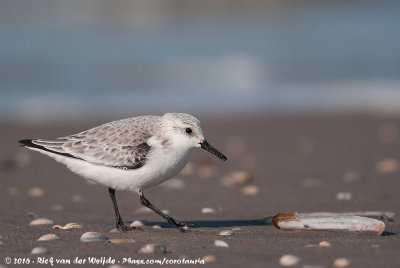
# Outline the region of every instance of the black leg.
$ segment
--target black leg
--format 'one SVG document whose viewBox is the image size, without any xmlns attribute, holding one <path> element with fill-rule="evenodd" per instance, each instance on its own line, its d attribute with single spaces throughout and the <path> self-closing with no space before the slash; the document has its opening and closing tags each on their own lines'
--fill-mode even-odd
<svg viewBox="0 0 400 268">
<path fill-rule="evenodd" d="M 159 209 L 150 203 L 144 196 L 143 192 L 141 190 L 140 193 L 140 198 L 141 204 L 149 208 L 165 219 L 168 222 L 175 227 L 183 227 L 185 226 L 192 227 L 195 225 L 193 224 L 189 224 L 181 222 L 178 221 L 164 213 Z"/>
<path fill-rule="evenodd" d="M 122 230 L 120 231 L 126 232 L 131 230 L 138 229 L 134 227 L 129 227 L 124 224 L 122 219 L 120 215 L 117 203 L 115 196 L 115 189 L 111 188 L 109 188 L 109 192 L 113 205 L 115 211 L 116 219 L 116 228 Z"/>
</svg>

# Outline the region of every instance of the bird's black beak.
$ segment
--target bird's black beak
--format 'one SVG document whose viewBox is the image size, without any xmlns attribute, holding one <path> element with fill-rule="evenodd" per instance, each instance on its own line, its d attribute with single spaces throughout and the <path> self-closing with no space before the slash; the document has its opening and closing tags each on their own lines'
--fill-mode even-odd
<svg viewBox="0 0 400 268">
<path fill-rule="evenodd" d="M 201 148 L 215 155 L 221 159 L 221 160 L 226 161 L 227 159 L 225 155 L 224 155 L 216 149 L 209 144 L 205 139 L 204 141 L 200 142 Z"/>
</svg>

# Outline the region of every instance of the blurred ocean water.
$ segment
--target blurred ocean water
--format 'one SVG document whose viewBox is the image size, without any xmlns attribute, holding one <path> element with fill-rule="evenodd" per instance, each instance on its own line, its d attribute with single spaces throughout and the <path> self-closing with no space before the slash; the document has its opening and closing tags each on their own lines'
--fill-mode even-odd
<svg viewBox="0 0 400 268">
<path fill-rule="evenodd" d="M 98 116 L 128 116 L 146 113 L 162 113 L 166 111 L 183 111 L 197 113 L 222 115 L 273 112 L 349 112 L 400 112 L 400 19 L 400 2 L 395 0 L 375 1 L 226 1 L 203 3 L 189 1 L 184 5 L 177 1 L 88 1 L 0 1 L 0 114 L 2 119 L 29 120 L 42 120 L 62 118 L 80 118 Z"/>
</svg>

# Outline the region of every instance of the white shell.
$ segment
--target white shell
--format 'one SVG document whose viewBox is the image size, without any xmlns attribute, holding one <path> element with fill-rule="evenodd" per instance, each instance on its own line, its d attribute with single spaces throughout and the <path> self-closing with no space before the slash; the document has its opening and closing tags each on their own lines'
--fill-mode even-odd
<svg viewBox="0 0 400 268">
<path fill-rule="evenodd" d="M 79 229 L 83 228 L 83 226 L 79 224 L 75 223 L 69 223 L 65 225 L 62 229 L 68 230 L 69 229 Z"/>
<path fill-rule="evenodd" d="M 337 192 L 336 199 L 339 200 L 343 200 L 347 201 L 352 199 L 353 197 L 353 195 L 351 193 L 347 192 L 339 192 L 338 194 Z"/>
<path fill-rule="evenodd" d="M 162 226 L 158 225 L 154 225 L 153 224 L 152 229 L 162 229 Z"/>
<path fill-rule="evenodd" d="M 225 242 L 221 240 L 215 240 L 214 243 L 215 246 L 220 247 L 229 247 L 229 245 Z"/>
<path fill-rule="evenodd" d="M 54 234 L 47 234 L 42 236 L 38 239 L 36 240 L 38 241 L 52 241 L 61 239 L 56 235 Z"/>
<path fill-rule="evenodd" d="M 36 219 L 30 222 L 30 225 L 50 225 L 54 223 L 52 220 L 45 218 L 40 218 Z"/>
<path fill-rule="evenodd" d="M 233 231 L 229 230 L 225 230 L 223 231 L 222 231 L 218 234 L 222 236 L 227 236 L 232 235 Z"/>
<path fill-rule="evenodd" d="M 107 237 L 102 234 L 95 232 L 87 232 L 81 235 L 80 240 L 82 242 L 94 242 L 105 241 L 109 240 L 108 237 Z"/>
<path fill-rule="evenodd" d="M 281 220 L 279 215 L 283 214 L 278 214 L 273 218 L 278 220 L 274 221 L 278 226 L 276 228 L 285 229 L 300 229 L 323 230 L 337 230 L 360 231 L 374 231 L 377 235 L 381 235 L 384 230 L 385 226 L 383 222 L 378 220 L 365 217 L 355 216 L 338 216 L 334 217 L 326 216 L 295 216 L 292 213 L 292 217 L 287 219 L 283 218 Z"/>
<path fill-rule="evenodd" d="M 209 214 L 214 213 L 217 211 L 215 209 L 211 208 L 202 208 L 201 212 L 204 214 Z"/>
<path fill-rule="evenodd" d="M 32 249 L 31 254 L 46 254 L 50 253 L 50 251 L 43 247 L 36 247 Z"/>
<path fill-rule="evenodd" d="M 344 258 L 337 258 L 339 259 L 335 259 L 334 263 L 333 261 L 333 266 L 336 267 L 345 267 L 349 266 L 350 262 L 348 259 Z"/>
<path fill-rule="evenodd" d="M 142 220 L 136 220 L 129 225 L 132 227 L 141 227 L 149 225 L 150 224 L 146 221 Z"/>
<path fill-rule="evenodd" d="M 292 266 L 296 265 L 300 262 L 300 258 L 294 255 L 287 254 L 282 256 L 279 261 L 280 265 L 285 266 Z"/>
<path fill-rule="evenodd" d="M 110 239 L 107 242 L 107 243 L 118 244 L 135 243 L 135 240 L 133 239 Z"/>
<path fill-rule="evenodd" d="M 164 245 L 160 244 L 148 244 L 144 246 L 139 250 L 139 253 L 147 254 L 156 253 L 166 253 L 167 251 L 166 247 Z"/>
</svg>

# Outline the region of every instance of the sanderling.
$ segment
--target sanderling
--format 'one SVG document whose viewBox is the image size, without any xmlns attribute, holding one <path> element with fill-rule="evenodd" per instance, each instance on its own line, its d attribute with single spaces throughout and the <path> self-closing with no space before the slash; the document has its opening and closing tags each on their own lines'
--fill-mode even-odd
<svg viewBox="0 0 400 268">
<path fill-rule="evenodd" d="M 18 141 L 29 149 L 35 150 L 47 155 L 64 164 L 73 172 L 78 174 L 87 179 L 109 187 L 109 192 L 116 215 L 116 227 L 123 231 L 135 229 L 135 227 L 128 227 L 124 224 L 119 212 L 114 190 L 130 190 L 139 194 L 141 204 L 149 208 L 158 214 L 175 227 L 191 226 L 190 225 L 176 220 L 164 213 L 148 201 L 143 194 L 143 189 L 149 187 L 157 185 L 177 174 L 188 162 L 190 154 L 194 148 L 200 147 L 217 156 L 224 161 L 228 159 L 205 140 L 202 125 L 198 119 L 188 114 L 178 113 L 168 113 L 161 116 L 141 116 L 110 122 L 76 134 L 51 140 L 41 139 L 28 139 Z"/>
</svg>

